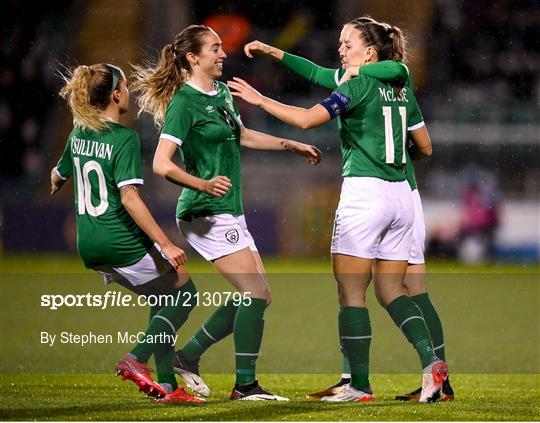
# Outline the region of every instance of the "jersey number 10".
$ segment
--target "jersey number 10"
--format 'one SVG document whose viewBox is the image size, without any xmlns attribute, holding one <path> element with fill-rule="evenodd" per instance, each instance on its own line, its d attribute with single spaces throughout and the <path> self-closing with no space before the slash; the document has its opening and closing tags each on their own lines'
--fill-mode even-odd
<svg viewBox="0 0 540 423">
<path fill-rule="evenodd" d="M 81 171 L 79 158 L 75 157 L 73 160 L 76 170 L 77 181 L 78 205 L 78 214 L 83 216 L 86 212 L 91 216 L 96 217 L 104 213 L 108 207 L 108 195 L 104 173 L 99 163 L 93 160 L 86 162 Z M 95 172 L 98 178 L 99 195 L 100 203 L 95 207 L 92 203 L 92 189 L 88 175 L 91 171 Z"/>
<path fill-rule="evenodd" d="M 392 122 L 392 107 L 388 106 L 382 106 L 383 114 L 385 121 L 385 140 L 386 162 L 388 164 L 395 164 L 395 151 L 393 131 Z M 402 129 L 402 164 L 406 163 L 406 157 L 405 148 L 407 132 L 406 121 L 406 107 L 399 106 L 398 108 L 401 119 Z"/>
</svg>

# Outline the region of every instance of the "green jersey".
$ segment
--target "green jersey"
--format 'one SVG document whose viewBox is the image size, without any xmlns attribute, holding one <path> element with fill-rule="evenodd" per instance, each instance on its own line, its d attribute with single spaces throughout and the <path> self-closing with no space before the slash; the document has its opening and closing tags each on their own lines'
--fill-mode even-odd
<svg viewBox="0 0 540 423">
<path fill-rule="evenodd" d="M 195 217 L 222 214 L 243 215 L 240 152 L 241 121 L 237 107 L 227 86 L 223 83 L 215 81 L 215 91 L 206 93 L 194 85 L 188 82 L 181 87 L 169 103 L 165 120 L 160 137 L 178 144 L 187 172 L 199 178 L 207 180 L 220 175 L 226 176 L 231 180 L 232 186 L 223 197 L 215 197 L 203 192 L 187 188 L 183 189 L 178 201 L 176 214 L 178 219 L 189 220 Z"/>
<path fill-rule="evenodd" d="M 124 267 L 135 263 L 141 259 L 154 244 L 149 237 L 141 230 L 122 205 L 119 187 L 132 184 L 143 184 L 143 175 L 141 162 L 139 137 L 136 132 L 115 123 L 109 122 L 106 129 L 100 132 L 74 128 L 69 137 L 64 152 L 57 165 L 57 173 L 64 180 L 74 174 L 75 202 L 78 252 L 88 268 L 105 265 L 116 267 Z"/>
<path fill-rule="evenodd" d="M 329 97 L 321 103 L 332 117 L 339 116 L 339 126 L 343 159 L 343 177 L 356 176 L 374 177 L 390 181 L 401 181 L 406 179 L 407 174 L 405 168 L 407 157 L 406 151 L 407 131 L 423 125 L 423 118 L 414 96 L 406 86 L 398 93 L 394 92 L 392 85 L 367 76 L 360 76 L 337 87 Z"/>
<path fill-rule="evenodd" d="M 343 68 L 324 68 L 304 58 L 287 53 L 285 53 L 281 62 L 284 66 L 313 83 L 331 89 L 335 89 L 339 84 L 339 82 L 345 71 Z M 407 81 L 407 85 L 411 91 L 413 84 L 412 77 L 406 65 L 400 62 L 388 60 L 362 66 L 360 69 L 360 75 L 370 76 L 385 82 L 400 81 Z M 413 165 L 407 152 L 407 160 L 406 164 L 407 180 L 412 190 L 416 189 L 417 185 Z"/>
</svg>

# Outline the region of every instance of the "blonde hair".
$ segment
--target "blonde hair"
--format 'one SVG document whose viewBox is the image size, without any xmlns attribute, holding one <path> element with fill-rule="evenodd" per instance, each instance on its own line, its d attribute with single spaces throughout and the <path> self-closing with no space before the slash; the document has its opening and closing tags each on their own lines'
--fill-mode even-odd
<svg viewBox="0 0 540 423">
<path fill-rule="evenodd" d="M 202 25 L 191 25 L 176 35 L 174 42 L 163 47 L 157 63 L 148 62 L 144 66 L 132 65 L 134 71 L 131 76 L 135 79 L 131 86 L 131 90 L 137 97 L 137 103 L 140 109 L 137 116 L 144 112 L 151 114 L 157 127 L 161 127 L 165 121 L 166 111 L 169 103 L 178 90 L 183 86 L 187 79 L 191 67 L 186 57 L 187 53 L 199 54 L 203 46 L 205 33 L 211 31 L 209 27 Z"/>
<path fill-rule="evenodd" d="M 73 115 L 73 123 L 75 127 L 96 131 L 100 131 L 106 128 L 106 122 L 101 115 L 101 111 L 107 107 L 111 100 L 111 94 L 116 87 L 111 87 L 114 82 L 112 66 L 102 63 L 89 66 L 81 65 L 70 71 L 67 71 L 67 75 L 60 74 L 66 83 L 59 93 L 61 97 L 65 99 Z"/>
</svg>

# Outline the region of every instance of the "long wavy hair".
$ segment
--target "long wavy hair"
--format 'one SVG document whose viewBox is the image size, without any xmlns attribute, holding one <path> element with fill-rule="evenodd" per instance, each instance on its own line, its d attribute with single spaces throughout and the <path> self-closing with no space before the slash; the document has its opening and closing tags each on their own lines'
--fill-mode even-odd
<svg viewBox="0 0 540 423">
<path fill-rule="evenodd" d="M 157 63 L 148 62 L 144 66 L 133 65 L 134 71 L 131 76 L 134 80 L 131 85 L 131 91 L 137 96 L 137 103 L 140 109 L 138 115 L 144 112 L 151 114 L 157 127 L 161 127 L 164 123 L 167 107 L 171 99 L 187 80 L 191 67 L 186 57 L 188 53 L 200 54 L 204 41 L 204 36 L 212 30 L 204 25 L 191 25 L 186 28 L 176 35 L 173 43 L 165 45 L 162 49 Z"/>
</svg>

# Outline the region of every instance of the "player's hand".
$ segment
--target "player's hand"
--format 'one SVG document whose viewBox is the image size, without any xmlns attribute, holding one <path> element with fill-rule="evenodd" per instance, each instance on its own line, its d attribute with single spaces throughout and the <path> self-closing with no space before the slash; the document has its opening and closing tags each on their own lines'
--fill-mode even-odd
<svg viewBox="0 0 540 423">
<path fill-rule="evenodd" d="M 63 185 L 64 185 L 65 181 L 60 178 L 56 172 L 57 167 L 54 167 L 51 171 L 51 176 L 50 174 L 51 182 L 50 192 L 52 196 L 53 195 L 60 190 Z"/>
<path fill-rule="evenodd" d="M 187 260 L 187 256 L 184 250 L 178 247 L 172 243 L 167 243 L 169 244 L 162 245 L 161 248 L 162 255 L 173 265 L 175 269 L 184 264 Z"/>
<path fill-rule="evenodd" d="M 217 176 L 213 178 L 204 182 L 204 186 L 202 191 L 213 196 L 217 197 L 221 197 L 226 194 L 226 192 L 233 186 L 229 178 L 225 176 Z"/>
<path fill-rule="evenodd" d="M 250 85 L 242 79 L 237 77 L 233 77 L 233 81 L 227 81 L 227 85 L 232 89 L 231 93 L 233 96 L 242 98 L 245 101 L 251 104 L 256 106 L 260 106 L 263 102 L 264 96 L 262 95 Z"/>
<path fill-rule="evenodd" d="M 361 66 L 348 66 L 345 70 L 345 72 L 338 84 L 339 85 L 359 75 L 360 67 Z"/>
<path fill-rule="evenodd" d="M 271 46 L 268 45 L 261 42 L 257 40 L 256 40 L 249 43 L 244 46 L 244 51 L 245 55 L 249 58 L 253 58 L 253 54 L 270 55 L 271 53 Z"/>
<path fill-rule="evenodd" d="M 285 148 L 301 156 L 306 157 L 308 164 L 315 165 L 319 164 L 322 158 L 322 154 L 320 150 L 314 146 L 294 141 L 286 141 Z"/>
<path fill-rule="evenodd" d="M 352 77 L 355 77 L 359 75 L 360 70 L 360 66 L 356 65 L 351 65 L 346 68 L 346 72 Z"/>
</svg>

